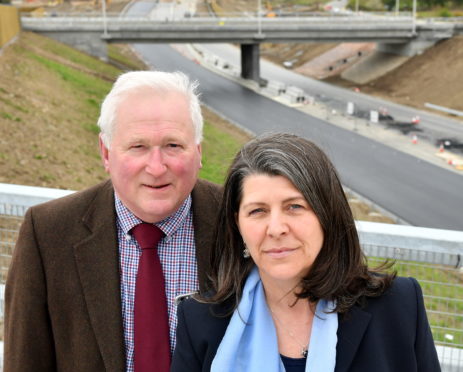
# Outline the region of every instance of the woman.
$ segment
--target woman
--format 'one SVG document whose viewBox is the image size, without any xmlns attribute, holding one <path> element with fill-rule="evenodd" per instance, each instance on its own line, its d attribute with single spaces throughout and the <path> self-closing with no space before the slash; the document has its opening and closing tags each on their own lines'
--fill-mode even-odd
<svg viewBox="0 0 463 372">
<path fill-rule="evenodd" d="M 440 371 L 437 355 L 427 319 L 420 287 L 413 278 L 395 278 L 395 274 L 386 274 L 380 269 L 372 271 L 367 268 L 360 246 L 353 218 L 336 171 L 326 155 L 312 142 L 290 134 L 274 134 L 255 139 L 245 145 L 235 158 L 228 173 L 216 234 L 216 248 L 211 254 L 211 291 L 180 302 L 178 311 L 177 346 L 174 354 L 171 372 L 211 371 L 216 372 L 271 371 L 389 371 L 393 372 Z"/>
</svg>

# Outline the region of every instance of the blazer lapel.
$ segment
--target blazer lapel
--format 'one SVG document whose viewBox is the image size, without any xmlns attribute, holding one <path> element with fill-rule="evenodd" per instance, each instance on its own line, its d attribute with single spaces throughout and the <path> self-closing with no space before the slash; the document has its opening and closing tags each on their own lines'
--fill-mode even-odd
<svg viewBox="0 0 463 372">
<path fill-rule="evenodd" d="M 371 319 L 371 314 L 362 310 L 355 305 L 346 315 L 339 318 L 337 351 L 335 372 L 347 372 L 357 352 L 357 350 L 366 330 Z"/>
<path fill-rule="evenodd" d="M 105 366 L 106 370 L 117 371 L 125 371 L 125 356 L 120 293 L 120 285 L 116 217 L 114 206 L 114 197 L 112 185 L 108 181 L 99 191 L 94 200 L 90 201 L 88 211 L 81 221 L 88 230 L 87 236 L 74 246 L 75 259 L 88 310 L 89 316 Z"/>
<path fill-rule="evenodd" d="M 215 227 L 216 218 L 220 204 L 221 190 L 217 186 L 202 180 L 198 180 L 192 192 L 193 223 L 194 227 L 194 232 L 198 270 L 198 277 L 201 290 L 207 290 L 207 272 L 209 269 L 209 251 L 213 245 L 213 235 Z"/>
</svg>

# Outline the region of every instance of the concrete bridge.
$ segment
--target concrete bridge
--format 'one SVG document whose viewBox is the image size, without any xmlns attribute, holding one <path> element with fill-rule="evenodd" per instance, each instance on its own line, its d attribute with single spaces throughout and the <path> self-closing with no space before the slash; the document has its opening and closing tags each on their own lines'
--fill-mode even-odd
<svg viewBox="0 0 463 372">
<path fill-rule="evenodd" d="M 239 43 L 241 47 L 242 77 L 259 81 L 259 44 L 265 42 L 275 43 L 302 42 L 377 42 L 381 51 L 405 55 L 415 55 L 440 40 L 449 38 L 463 30 L 463 26 L 455 23 L 431 20 L 427 21 L 417 21 L 411 17 L 349 15 L 351 16 L 328 16 L 265 18 L 202 18 L 194 17 L 177 20 L 154 20 L 147 17 L 121 17 L 117 16 L 105 17 L 44 17 L 36 18 L 22 17 L 22 29 L 37 32 L 72 45 L 93 55 L 105 59 L 107 43 L 222 43 Z"/>
</svg>

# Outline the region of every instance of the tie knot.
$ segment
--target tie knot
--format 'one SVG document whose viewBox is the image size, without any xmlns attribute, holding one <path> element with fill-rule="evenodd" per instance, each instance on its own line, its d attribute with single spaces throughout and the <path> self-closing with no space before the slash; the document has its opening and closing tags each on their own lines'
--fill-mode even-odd
<svg viewBox="0 0 463 372">
<path fill-rule="evenodd" d="M 134 236 L 142 249 L 155 249 L 159 241 L 164 235 L 161 229 L 154 225 L 147 223 L 142 223 L 135 226 L 132 230 Z"/>
</svg>

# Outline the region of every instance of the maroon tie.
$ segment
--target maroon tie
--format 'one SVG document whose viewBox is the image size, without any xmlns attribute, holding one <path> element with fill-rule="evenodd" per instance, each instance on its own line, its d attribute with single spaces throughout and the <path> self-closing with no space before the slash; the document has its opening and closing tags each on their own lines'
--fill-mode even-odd
<svg viewBox="0 0 463 372">
<path fill-rule="evenodd" d="M 150 371 L 169 372 L 170 366 L 170 353 L 169 330 L 164 278 L 162 269 L 157 251 L 157 244 L 164 234 L 158 227 L 147 223 L 143 223 L 134 227 L 132 231 L 142 250 L 142 254 L 139 261 L 136 285 L 134 315 L 134 362 L 135 372 L 146 372 Z"/>
</svg>

